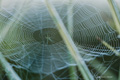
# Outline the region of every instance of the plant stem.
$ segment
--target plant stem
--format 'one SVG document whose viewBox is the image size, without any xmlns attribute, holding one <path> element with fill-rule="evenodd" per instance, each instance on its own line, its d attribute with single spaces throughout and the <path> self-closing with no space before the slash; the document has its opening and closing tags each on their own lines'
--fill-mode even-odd
<svg viewBox="0 0 120 80">
<path fill-rule="evenodd" d="M 67 18 L 68 20 L 68 24 L 67 28 L 68 26 L 68 31 L 72 38 L 73 36 L 73 16 L 72 18 L 73 14 L 73 2 L 72 4 L 73 0 L 69 0 L 68 7 L 68 14 L 67 12 L 68 16 Z"/>
<path fill-rule="evenodd" d="M 98 36 L 97 38 L 98 40 L 109 49 L 114 52 L 116 56 L 120 56 L 120 53 L 113 47 L 103 40 L 101 40 Z"/>
<path fill-rule="evenodd" d="M 67 18 L 68 22 L 68 24 L 67 28 L 69 33 L 72 38 L 73 38 L 73 29 L 74 31 L 73 26 L 73 16 L 72 18 L 73 14 L 73 0 L 69 0 L 68 5 L 68 13 L 66 14 L 68 14 Z M 77 77 L 77 73 L 76 66 L 70 66 L 69 70 L 70 68 L 69 72 L 70 70 L 70 79 L 72 80 L 75 79 L 73 80 L 78 80 Z M 71 58 L 72 59 L 73 59 L 71 55 L 70 54 Z M 70 62 L 71 64 L 71 61 Z"/>
<path fill-rule="evenodd" d="M 119 35 L 117 36 L 120 37 L 120 24 L 119 13 L 118 9 L 117 4 L 114 4 L 116 3 L 112 0 L 108 0 L 108 1 L 112 14 L 116 27 L 116 31 L 117 31 Z"/>
<path fill-rule="evenodd" d="M 79 53 L 79 52 L 72 39 L 68 33 L 62 21 L 55 8 L 49 0 L 45 0 L 45 3 L 51 16 L 57 27 L 61 35 L 61 36 L 63 39 L 66 45 L 72 56 L 76 62 L 78 66 L 79 70 L 80 70 L 82 75 L 85 80 L 94 80 L 94 79 L 87 66 L 83 59 Z"/>
<path fill-rule="evenodd" d="M 0 51 L 0 62 L 6 73 L 9 79 L 10 80 L 22 80 L 20 78 L 16 73 L 11 66 L 4 57 L 2 53 Z"/>
</svg>

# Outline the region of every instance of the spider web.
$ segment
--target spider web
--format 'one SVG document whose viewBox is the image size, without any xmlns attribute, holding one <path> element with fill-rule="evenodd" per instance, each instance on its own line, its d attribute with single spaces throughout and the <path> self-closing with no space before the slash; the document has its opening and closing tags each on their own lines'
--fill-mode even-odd
<svg viewBox="0 0 120 80">
<path fill-rule="evenodd" d="M 8 4 L 3 4 L 0 13 L 0 31 L 2 32 L 8 23 L 9 22 L 11 22 L 10 28 L 7 33 L 7 34 L 3 40 L 1 37 L 0 49 L 6 58 L 10 61 L 12 66 L 19 70 L 20 68 L 21 70 L 22 71 L 18 72 L 22 78 L 25 71 L 29 76 L 35 74 L 39 74 L 41 80 L 42 79 L 43 79 L 49 75 L 52 76 L 52 79 L 58 80 L 69 79 L 70 75 L 64 76 L 62 76 L 68 73 L 70 65 L 71 66 L 76 66 L 76 64 L 73 59 L 71 63 L 71 57 L 68 50 L 61 37 L 43 1 L 41 0 L 26 1 L 26 2 L 19 12 L 18 10 L 19 10 L 18 2 L 13 0 L 11 4 L 14 6 L 12 6 Z M 119 40 L 117 37 L 117 33 L 111 28 L 109 24 L 105 22 L 102 18 L 99 10 L 93 6 L 84 3 L 80 3 L 80 2 L 76 0 L 76 1 L 73 6 L 73 27 L 73 39 L 75 43 L 78 48 L 80 53 L 83 57 L 85 61 L 91 61 L 95 59 L 96 57 L 100 57 L 104 55 L 111 56 L 114 54 L 114 53 L 105 47 L 98 40 L 97 42 L 96 36 L 98 36 L 102 39 L 109 43 L 111 45 L 117 50 L 119 51 L 120 47 L 119 46 Z M 67 25 L 67 17 L 68 13 L 67 8 L 68 7 L 67 0 L 60 1 L 62 2 L 52 0 L 54 1 L 52 1 L 60 16 L 66 27 Z M 63 71 L 61 75 L 57 75 L 57 73 L 61 73 L 61 71 Z M 75 75 L 80 79 L 81 79 L 81 75 L 79 76 Z M 35 77 L 32 77 L 31 80 L 35 80 Z M 100 65 L 98 68 L 101 69 Z M 103 61 L 104 63 L 107 61 Z M 96 75 L 98 74 L 92 73 Z M 27 78 L 26 76 L 26 80 L 28 80 Z M 17 16 L 14 15 L 17 14 Z M 113 63 L 108 64 L 109 65 Z"/>
</svg>

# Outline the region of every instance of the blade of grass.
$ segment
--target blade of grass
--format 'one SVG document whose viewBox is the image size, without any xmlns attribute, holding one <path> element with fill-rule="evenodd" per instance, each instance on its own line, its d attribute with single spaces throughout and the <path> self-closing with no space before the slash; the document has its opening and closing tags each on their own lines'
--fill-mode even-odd
<svg viewBox="0 0 120 80">
<path fill-rule="evenodd" d="M 68 26 L 67 27 L 68 31 L 72 38 L 73 36 L 73 16 L 72 18 L 73 14 L 73 0 L 69 0 L 68 5 L 68 13 L 66 14 L 68 14 L 67 18 L 68 22 Z M 72 80 L 75 79 L 73 80 L 78 80 L 77 77 L 77 73 L 76 66 L 70 66 L 70 71 L 69 69 L 70 73 L 70 79 Z M 73 57 L 71 56 L 70 54 L 71 58 Z M 72 62 L 71 60 L 70 62 Z M 73 60 L 73 59 L 72 58 L 72 60 Z"/>
<path fill-rule="evenodd" d="M 113 47 L 103 40 L 98 37 L 97 36 L 97 40 L 98 40 L 109 49 L 114 52 L 116 56 L 120 56 L 120 53 Z"/>
<path fill-rule="evenodd" d="M 10 80 L 21 80 L 19 76 L 17 74 L 13 69 L 11 66 L 4 57 L 2 53 L 0 51 L 0 62 L 6 73 L 9 79 Z"/>
<path fill-rule="evenodd" d="M 116 3 L 112 0 L 108 0 L 108 1 L 111 11 L 114 21 L 114 22 L 116 26 L 116 30 L 118 33 L 119 34 L 118 37 L 120 37 L 120 20 L 118 16 L 119 16 L 119 12 L 118 9 L 117 4 L 114 4 Z"/>
<path fill-rule="evenodd" d="M 67 18 L 68 22 L 68 31 L 72 38 L 73 36 L 73 16 L 72 18 L 73 14 L 73 0 L 69 0 L 68 7 L 68 14 L 67 12 L 68 16 Z"/>
<path fill-rule="evenodd" d="M 49 0 L 45 0 L 45 3 L 52 18 L 56 25 L 58 29 L 60 34 L 61 34 L 61 36 L 63 39 L 66 45 L 72 56 L 76 62 L 78 66 L 78 68 L 81 72 L 82 75 L 85 80 L 94 80 L 94 79 L 87 66 L 83 59 L 79 53 L 79 52 L 73 41 L 67 31 L 62 21 L 55 8 Z"/>
</svg>

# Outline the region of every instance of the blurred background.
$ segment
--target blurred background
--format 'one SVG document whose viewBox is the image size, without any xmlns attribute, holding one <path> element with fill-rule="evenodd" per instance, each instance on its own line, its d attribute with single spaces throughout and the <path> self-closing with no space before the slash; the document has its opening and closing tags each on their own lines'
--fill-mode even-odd
<svg viewBox="0 0 120 80">
<path fill-rule="evenodd" d="M 78 65 L 72 57 L 69 50 L 68 50 L 66 45 L 60 34 L 58 29 L 54 21 L 51 17 L 50 13 L 46 5 L 44 0 L 19 0 L 21 1 L 15 0 L 1 0 L 0 9 L 0 51 L 4 56 L 19 77 L 23 80 L 85 80 L 82 75 L 78 68 Z M 63 1 L 57 0 L 50 0 L 51 4 L 52 3 L 64 24 L 68 32 L 75 44 L 79 52 L 90 71 L 95 80 L 119 80 L 120 69 L 120 57 L 118 56 L 111 50 L 107 47 L 100 41 L 96 38 L 98 37 L 113 47 L 116 51 L 120 52 L 120 40 L 118 36 L 113 18 L 110 7 L 107 0 L 61 0 Z M 0 80 L 10 80 L 8 76 L 10 74 L 5 72 L 5 68 L 1 65 L 3 64 L 1 61 L 0 68 Z M 117 6 L 120 13 L 120 5 L 119 7 L 120 1 L 118 0 L 114 0 Z"/>
</svg>

